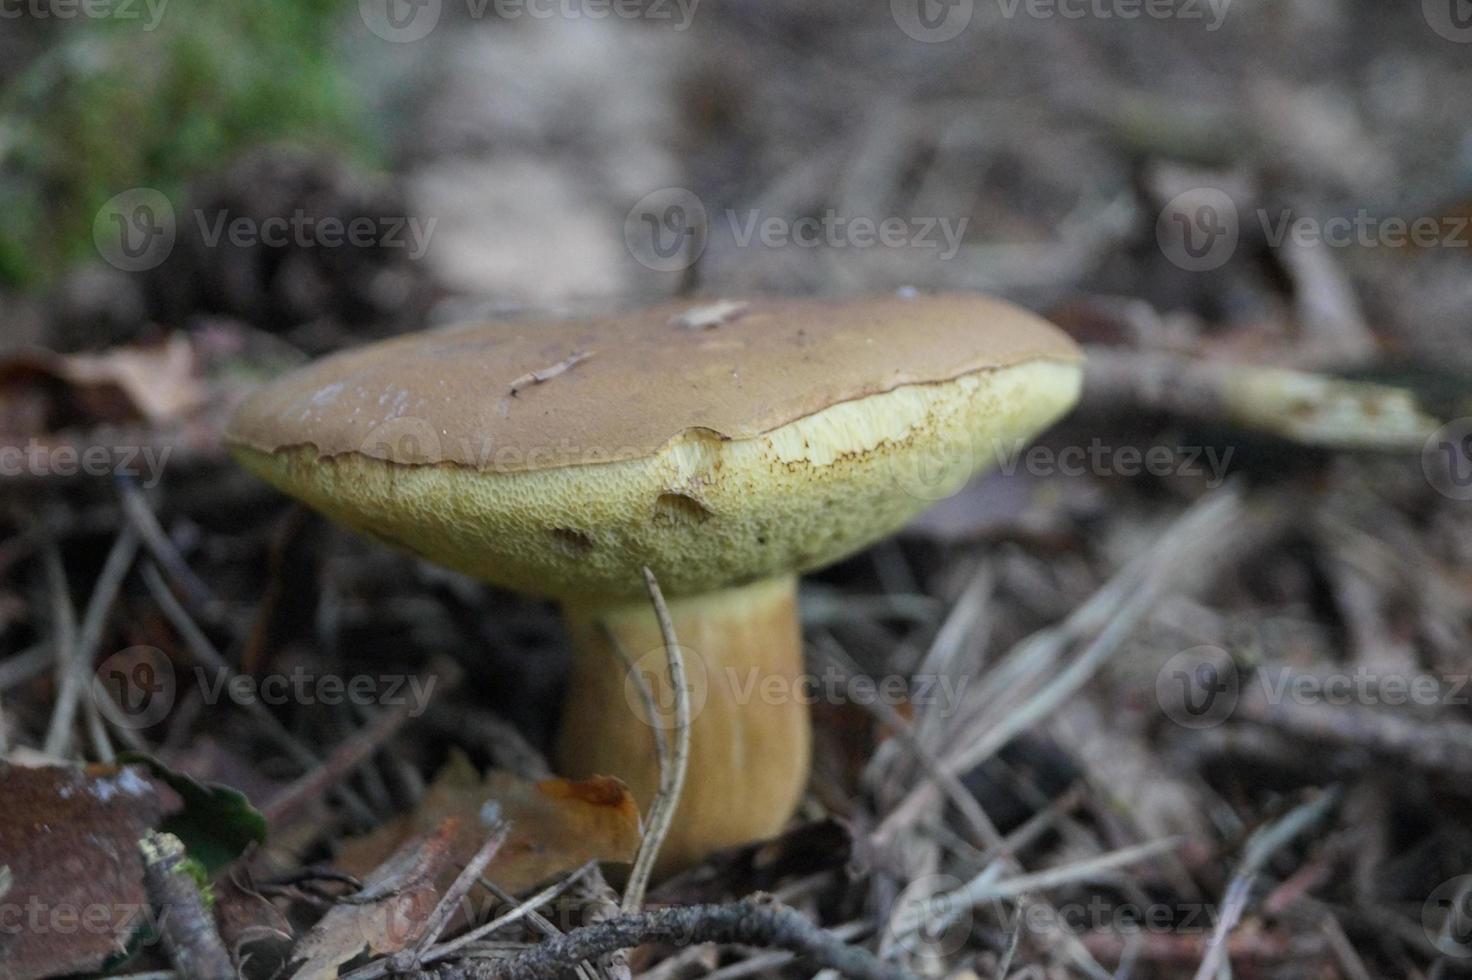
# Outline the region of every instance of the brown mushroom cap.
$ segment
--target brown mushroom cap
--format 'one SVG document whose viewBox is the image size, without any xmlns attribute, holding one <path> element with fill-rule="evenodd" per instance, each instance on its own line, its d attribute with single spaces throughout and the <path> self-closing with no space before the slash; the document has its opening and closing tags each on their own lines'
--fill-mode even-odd
<svg viewBox="0 0 1472 980">
<path fill-rule="evenodd" d="M 1079 350 L 1063 333 L 1030 313 L 982 296 L 955 295 L 854 301 L 753 300 L 714 326 L 690 326 L 688 302 L 617 317 L 558 322 L 514 321 L 410 335 L 327 358 L 260 390 L 240 408 L 226 438 L 243 462 L 263 477 L 344 522 L 478 577 L 540 595 L 636 595 L 641 565 L 649 565 L 672 593 L 696 592 L 825 564 L 885 535 L 994 458 L 999 445 L 1028 437 L 1071 407 L 1080 384 Z M 939 465 L 938 481 L 923 475 Z"/>
</svg>

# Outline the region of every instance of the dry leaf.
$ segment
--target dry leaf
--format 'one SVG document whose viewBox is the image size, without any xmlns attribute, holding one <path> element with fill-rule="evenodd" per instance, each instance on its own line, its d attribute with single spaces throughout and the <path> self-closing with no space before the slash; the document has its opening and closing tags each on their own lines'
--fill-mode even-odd
<svg viewBox="0 0 1472 980">
<path fill-rule="evenodd" d="M 18 420 L 7 424 L 4 429 L 12 434 L 41 435 L 34 424 L 20 428 L 19 421 L 57 413 L 55 407 L 45 406 L 44 381 L 63 384 L 72 408 L 70 413 L 97 422 L 115 423 L 140 418 L 155 425 L 175 420 L 204 402 L 205 396 L 193 348 L 186 335 L 175 333 L 162 345 L 115 348 L 101 353 L 62 355 L 44 349 L 17 354 L 0 361 L 0 388 L 4 403 L 0 417 Z"/>
<path fill-rule="evenodd" d="M 0 762 L 0 852 L 10 873 L 5 905 L 17 915 L 12 928 L 0 928 L 0 975 L 12 980 L 96 971 L 110 955 L 120 952 L 135 929 L 145 921 L 147 906 L 137 840 L 181 804 L 176 794 L 135 767 L 23 767 Z"/>
<path fill-rule="evenodd" d="M 498 817 L 510 823 L 509 837 L 489 866 L 485 875 L 507 891 L 518 893 L 592 860 L 631 862 L 640 840 L 639 809 L 624 783 L 609 776 L 577 781 L 555 778 L 532 782 L 496 769 L 482 777 L 463 754 L 455 753 L 435 778 L 415 812 L 387 824 L 371 834 L 346 843 L 339 853 L 338 865 L 351 873 L 374 865 L 404 839 L 448 817 L 458 817 L 462 825 L 452 848 L 456 866 L 464 865 L 484 842 L 490 821 Z M 439 886 L 447 887 L 454 871 Z"/>
<path fill-rule="evenodd" d="M 364 888 L 349 900 L 332 908 L 296 948 L 297 959 L 307 961 L 293 976 L 293 980 L 333 980 L 339 975 L 338 967 L 366 952 L 373 955 L 387 955 L 406 949 L 419 939 L 438 900 L 440 890 L 435 883 L 447 873 L 452 879 L 458 870 L 452 850 L 461 822 L 447 818 L 433 831 L 403 843 L 392 855 L 364 878 Z"/>
</svg>

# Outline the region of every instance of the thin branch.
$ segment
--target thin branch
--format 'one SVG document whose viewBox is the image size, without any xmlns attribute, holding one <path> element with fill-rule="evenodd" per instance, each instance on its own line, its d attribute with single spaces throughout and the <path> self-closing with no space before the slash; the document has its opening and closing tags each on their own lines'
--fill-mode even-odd
<svg viewBox="0 0 1472 980">
<path fill-rule="evenodd" d="M 640 908 L 659 851 L 668 832 L 681 797 L 689 756 L 690 704 L 683 658 L 667 605 L 652 570 L 645 568 L 643 574 L 665 646 L 669 675 L 675 701 L 675 724 L 672 751 L 667 765 L 661 765 L 659 790 L 650 809 L 649 826 L 641 842 L 622 902 L 623 911 L 631 912 Z"/>
<path fill-rule="evenodd" d="M 1248 842 L 1243 859 L 1224 895 L 1221 913 L 1200 966 L 1195 975 L 1195 980 L 1210 980 L 1216 973 L 1227 950 L 1227 941 L 1246 908 L 1252 886 L 1262 868 L 1271 857 L 1300 834 L 1320 821 L 1337 805 L 1343 792 L 1337 785 L 1327 789 L 1316 798 L 1294 809 L 1275 822 L 1258 830 Z"/>
<path fill-rule="evenodd" d="M 454 916 L 462 899 L 467 895 L 486 867 L 503 846 L 509 831 L 509 823 L 499 819 L 489 829 L 489 837 L 457 876 L 442 896 L 430 916 L 422 936 L 412 949 L 403 951 L 390 957 L 389 969 L 397 974 L 418 968 Z"/>
<path fill-rule="evenodd" d="M 194 878 L 183 865 L 186 855 L 183 843 L 173 834 L 150 832 L 138 843 L 144 859 L 144 883 L 149 900 L 156 914 L 164 945 L 170 960 L 181 976 L 195 980 L 235 980 L 236 970 L 217 930 L 212 916 L 206 908 Z"/>
<path fill-rule="evenodd" d="M 884 964 L 869 951 L 849 944 L 810 922 L 795 910 L 770 899 L 754 898 L 726 905 L 677 906 L 655 909 L 576 929 L 525 951 L 499 960 L 478 960 L 440 969 L 434 976 L 438 980 L 553 980 L 577 962 L 612 951 L 653 942 L 681 946 L 709 942 L 788 950 L 820 967 L 835 969 L 853 980 L 911 980 L 909 972 Z"/>
</svg>

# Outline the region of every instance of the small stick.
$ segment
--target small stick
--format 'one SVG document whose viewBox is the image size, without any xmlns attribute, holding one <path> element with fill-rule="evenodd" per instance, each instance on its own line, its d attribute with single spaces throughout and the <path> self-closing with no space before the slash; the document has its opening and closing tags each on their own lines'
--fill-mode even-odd
<svg viewBox="0 0 1472 980">
<path fill-rule="evenodd" d="M 432 912 L 422 936 L 413 948 L 391 956 L 389 964 L 391 972 L 402 973 L 417 969 L 430 949 L 437 941 L 453 917 L 461 900 L 467 895 L 486 867 L 504 844 L 509 831 L 509 823 L 499 819 L 490 827 L 489 837 L 449 886 Z"/>
<path fill-rule="evenodd" d="M 599 620 L 597 625 L 605 640 L 619 661 L 626 676 L 634 679 L 645 715 L 654 733 L 656 757 L 662 771 L 669 763 L 670 748 L 663 726 L 655 723 L 658 713 L 654 694 L 644 673 L 636 670 L 634 662 L 606 621 Z M 652 815 L 652 801 L 650 810 L 646 817 Z"/>
<path fill-rule="evenodd" d="M 648 829 L 641 842 L 621 904 L 625 913 L 640 909 L 660 849 L 667 834 L 680 800 L 690 752 L 689 741 L 690 707 L 683 657 L 668 608 L 653 572 L 646 567 L 643 574 L 665 646 L 670 680 L 675 700 L 675 726 L 672 752 L 667 765 L 661 765 L 659 790 L 650 808 Z"/>
<path fill-rule="evenodd" d="M 551 980 L 561 975 L 570 964 L 615 950 L 651 943 L 687 945 L 710 942 L 787 950 L 826 968 L 833 968 L 853 980 L 911 980 L 908 971 L 887 965 L 866 949 L 847 944 L 832 933 L 808 921 L 797 911 L 765 896 L 723 905 L 672 906 L 654 909 L 579 928 L 504 959 L 470 961 L 437 971 L 436 980 Z"/>
<path fill-rule="evenodd" d="M 238 674 L 195 622 L 173 594 L 163 576 L 152 563 L 143 563 L 142 574 L 144 581 L 161 610 L 184 642 L 197 664 L 219 673 L 228 683 Z M 259 699 L 248 699 L 243 704 L 243 708 L 296 764 L 309 771 L 322 763 L 318 755 L 286 728 Z M 378 823 L 375 814 L 349 786 L 334 787 L 334 792 L 355 817 L 369 826 Z"/>
<path fill-rule="evenodd" d="M 149 832 L 138 844 L 144 860 L 144 884 L 150 903 L 158 915 L 157 923 L 170 961 L 181 976 L 194 980 L 235 980 L 236 971 L 191 875 L 182 865 L 186 857 L 183 843 L 174 834 Z"/>
<path fill-rule="evenodd" d="M 1335 784 L 1310 801 L 1297 807 L 1279 819 L 1257 831 L 1247 844 L 1244 856 L 1223 897 L 1220 915 L 1201 963 L 1195 975 L 1195 980 L 1210 980 L 1215 976 L 1227 949 L 1227 941 L 1246 908 L 1252 886 L 1262 868 L 1273 854 L 1306 830 L 1319 822 L 1337 805 L 1342 796 L 1342 789 Z"/>
<path fill-rule="evenodd" d="M 65 757 L 71 750 L 73 720 L 84 691 L 88 690 L 91 664 L 106 625 L 107 615 L 137 554 L 139 539 L 131 526 L 125 526 L 110 551 L 81 621 L 67 647 L 57 644 L 58 668 L 62 673 L 61 689 L 45 742 L 45 753 L 57 757 Z M 86 704 L 94 748 L 105 761 L 110 761 L 112 751 L 104 733 L 97 712 L 96 702 L 89 699 Z M 53 546 L 47 550 L 47 569 L 53 588 L 63 590 L 57 598 L 58 606 L 65 601 L 65 580 L 58 553 Z M 63 618 L 63 633 L 67 624 Z"/>
<path fill-rule="evenodd" d="M 521 391 L 529 387 L 546 382 L 564 373 L 579 363 L 592 357 L 595 352 L 591 351 L 575 352 L 563 360 L 552 366 L 525 374 L 512 381 L 509 387 L 510 395 L 514 397 Z"/>
<path fill-rule="evenodd" d="M 124 517 L 140 537 L 145 548 L 179 587 L 188 593 L 191 603 L 197 607 L 214 600 L 210 588 L 190 567 L 162 526 L 143 492 L 131 478 L 120 478 L 118 484 L 121 508 Z"/>
<path fill-rule="evenodd" d="M 409 721 L 412 712 L 424 708 L 406 701 L 383 711 L 367 725 L 353 734 L 323 760 L 276 794 L 261 810 L 267 821 L 273 828 L 289 822 L 301 805 L 325 791 L 335 788 L 341 789 L 340 782 L 372 756 Z M 448 688 L 458 682 L 461 676 L 459 667 L 447 658 L 438 658 L 431 663 L 427 677 L 432 678 L 444 677 L 447 682 L 439 687 Z M 435 684 L 416 685 L 414 689 L 434 691 Z"/>
</svg>

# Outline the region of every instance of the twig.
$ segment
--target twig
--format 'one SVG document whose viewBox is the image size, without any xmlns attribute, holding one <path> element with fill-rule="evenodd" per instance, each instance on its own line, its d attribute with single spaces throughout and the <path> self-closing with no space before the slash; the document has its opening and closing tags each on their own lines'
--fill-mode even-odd
<svg viewBox="0 0 1472 980">
<path fill-rule="evenodd" d="M 144 884 L 150 903 L 158 915 L 158 924 L 168 956 L 180 975 L 191 980 L 234 980 L 236 972 L 210 914 L 206 909 L 194 879 L 183 865 L 186 855 L 182 842 L 173 834 L 149 832 L 139 843 L 144 862 Z"/>
<path fill-rule="evenodd" d="M 1439 422 L 1421 411 L 1413 393 L 1404 389 L 1271 366 L 1205 360 L 1164 353 L 1129 353 L 1097 348 L 1090 348 L 1080 412 L 1099 415 L 1161 411 L 1186 419 L 1267 433 L 1304 445 L 1399 452 L 1420 452 Z"/>
<path fill-rule="evenodd" d="M 1012 963 L 1019 947 L 1028 900 L 1027 894 L 1023 893 L 1017 896 L 1017 906 L 1015 919 L 1009 930 L 1007 944 L 995 970 L 995 976 L 1006 979 L 1010 975 Z"/>
<path fill-rule="evenodd" d="M 662 772 L 670 763 L 670 745 L 663 725 L 655 723 L 658 713 L 655 696 L 648 679 L 643 671 L 637 670 L 634 662 L 611 627 L 603 620 L 599 620 L 597 625 L 605 641 L 613 652 L 626 676 L 634 680 L 643 710 L 653 732 L 655 742 L 656 758 Z M 652 812 L 653 801 L 651 801 L 650 816 Z"/>
<path fill-rule="evenodd" d="M 509 393 L 513 397 L 526 388 L 538 384 L 544 383 L 564 373 L 579 363 L 593 356 L 595 352 L 591 351 L 583 352 L 579 351 L 572 354 L 556 364 L 540 370 L 529 372 L 513 380 L 509 387 Z"/>
<path fill-rule="evenodd" d="M 788 950 L 822 967 L 833 968 L 854 980 L 910 980 L 909 972 L 886 965 L 866 949 L 849 945 L 806 919 L 793 909 L 770 899 L 754 898 L 730 904 L 669 907 L 645 911 L 574 930 L 525 951 L 500 960 L 468 962 L 438 970 L 436 980 L 550 980 L 561 975 L 573 963 L 615 950 L 651 943 L 682 945 L 711 942 Z"/>
<path fill-rule="evenodd" d="M 84 691 L 88 690 L 91 664 L 106 625 L 106 617 L 137 554 L 138 537 L 131 527 L 124 527 L 110 551 L 79 626 L 75 628 L 70 644 L 57 643 L 58 669 L 61 674 L 61 687 L 46 738 L 44 752 L 55 757 L 66 757 L 71 750 L 72 724 Z M 66 599 L 66 584 L 59 554 L 53 545 L 47 549 L 46 567 L 54 591 L 59 590 L 55 598 L 58 610 L 71 608 Z M 113 754 L 102 729 L 95 702 L 89 700 L 86 708 L 95 749 L 105 761 Z M 69 615 L 63 615 L 58 627 L 63 635 L 73 632 Z"/>
<path fill-rule="evenodd" d="M 631 912 L 640 908 L 657 857 L 679 804 L 689 757 L 690 706 L 683 657 L 668 609 L 654 574 L 646 567 L 643 574 L 665 646 L 669 675 L 675 701 L 675 723 L 672 748 L 667 765 L 661 765 L 659 790 L 651 806 L 647 830 L 642 839 L 622 900 L 623 911 Z"/>
<path fill-rule="evenodd" d="M 1338 785 L 1328 788 L 1316 798 L 1297 807 L 1275 822 L 1258 830 L 1248 842 L 1243 859 L 1228 887 L 1223 899 L 1221 913 L 1201 963 L 1195 975 L 1195 980 L 1210 980 L 1215 975 L 1226 951 L 1227 940 L 1245 910 L 1252 886 L 1262 868 L 1273 854 L 1303 832 L 1323 819 L 1338 803 L 1343 793 Z"/>
<path fill-rule="evenodd" d="M 120 478 L 118 484 L 123 516 L 141 538 L 144 546 L 178 587 L 186 591 L 193 605 L 199 606 L 214 600 L 210 588 L 189 566 L 160 523 L 145 494 L 131 478 Z"/>
<path fill-rule="evenodd" d="M 796 958 L 790 951 L 763 951 L 744 960 L 718 968 L 705 975 L 703 980 L 734 980 L 785 965 Z M 827 931 L 835 937 L 846 942 L 851 941 L 873 930 L 873 923 L 857 921 L 838 925 Z M 647 973 L 640 976 L 642 980 L 648 977 Z"/>
<path fill-rule="evenodd" d="M 923 745 L 910 722 L 895 708 L 881 698 L 863 701 L 863 706 L 891 729 L 963 818 L 972 836 L 971 844 L 979 848 L 994 848 L 1002 844 L 1003 838 L 974 795 L 964 786 L 956 775 L 944 769 L 939 760 Z M 823 631 L 818 634 L 820 640 L 819 647 L 832 663 L 850 677 L 861 672 L 830 632 Z"/>
<path fill-rule="evenodd" d="M 154 599 L 183 641 L 198 664 L 221 673 L 228 684 L 239 674 L 224 658 L 175 597 L 160 573 L 151 563 L 144 563 L 142 576 Z M 247 699 L 242 706 L 277 744 L 304 770 L 309 771 L 321 765 L 321 759 L 282 724 L 259 699 Z M 339 785 L 333 790 L 356 818 L 369 825 L 377 822 L 373 812 L 350 787 Z"/>
<path fill-rule="evenodd" d="M 489 829 L 489 837 L 458 875 L 440 898 L 427 923 L 421 937 L 412 949 L 399 952 L 390 957 L 390 972 L 401 973 L 417 969 L 452 919 L 461 900 L 467 895 L 489 863 L 504 844 L 509 830 L 509 823 L 499 819 Z"/>
<path fill-rule="evenodd" d="M 269 825 L 276 826 L 289 822 L 301 805 L 330 789 L 341 788 L 341 782 L 375 753 L 409 721 L 411 713 L 427 706 L 415 705 L 407 700 L 383 711 L 369 724 L 356 732 L 335 749 L 321 762 L 284 788 L 265 805 L 262 811 Z M 429 665 L 427 677 L 444 679 L 442 684 L 415 684 L 410 689 L 440 693 L 456 684 L 462 675 L 458 666 L 446 658 L 438 658 Z"/>
<path fill-rule="evenodd" d="M 958 775 L 975 767 L 1016 736 L 1046 718 L 1084 684 L 1120 647 L 1164 595 L 1181 588 L 1181 581 L 1197 569 L 1215 542 L 1240 528 L 1243 509 L 1241 491 L 1232 484 L 1194 504 L 1151 546 L 1132 560 L 1061 624 L 1036 632 L 1015 646 L 991 671 L 982 689 L 973 695 L 981 705 L 1003 704 L 1006 714 L 994 721 L 945 733 L 952 748 L 940 757 L 943 770 Z M 893 839 L 898 832 L 926 811 L 939 789 L 928 773 L 870 835 L 877 845 Z M 1071 663 L 1060 667 L 1057 662 L 1069 645 L 1094 630 L 1098 631 Z M 1031 691 L 1035 678 L 1047 678 L 1040 688 Z"/>
</svg>

